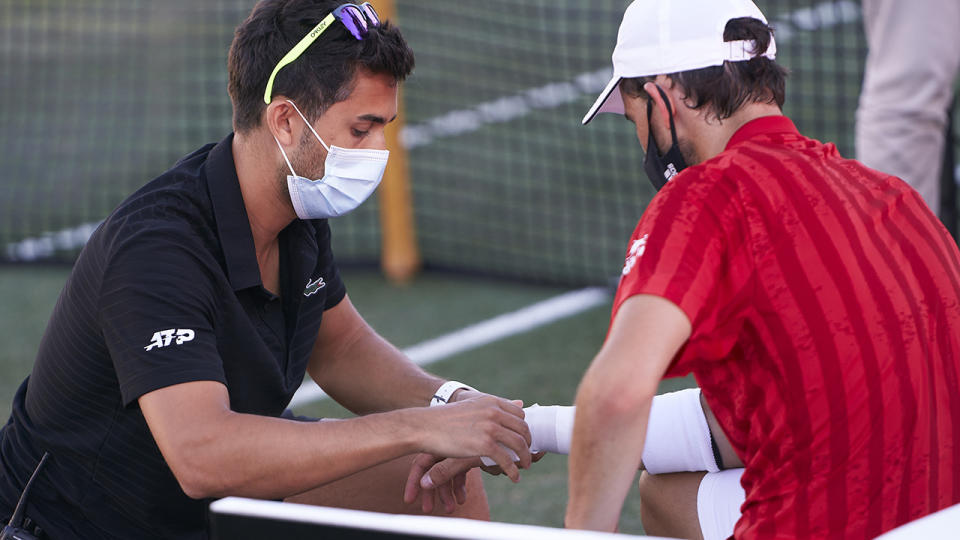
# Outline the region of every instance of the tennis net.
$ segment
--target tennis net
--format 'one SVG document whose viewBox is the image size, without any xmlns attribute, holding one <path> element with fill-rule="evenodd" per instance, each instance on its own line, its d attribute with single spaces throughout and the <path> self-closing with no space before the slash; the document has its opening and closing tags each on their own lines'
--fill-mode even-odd
<svg viewBox="0 0 960 540">
<path fill-rule="evenodd" d="M 583 129 L 579 120 L 610 76 L 610 54 L 627 0 L 488 0 L 481 2 L 450 2 L 446 0 L 395 0 L 398 21 L 417 56 L 417 69 L 404 88 L 407 123 L 402 136 L 409 153 L 417 238 L 425 267 L 566 285 L 602 284 L 618 272 L 629 233 L 654 193 L 642 173 L 642 157 L 630 124 L 607 114 Z M 165 0 L 0 0 L 0 173 L 0 261 L 72 261 L 92 230 L 122 199 L 199 145 L 221 139 L 230 129 L 230 106 L 226 91 L 226 56 L 233 30 L 252 9 L 253 0 Z M 779 61 L 790 69 L 786 111 L 807 135 L 836 142 L 844 155 L 853 156 L 853 117 L 861 82 L 865 50 L 859 2 L 848 0 L 759 0 L 759 4 L 778 31 Z M 381 249 L 378 201 L 374 198 L 354 213 L 334 221 L 334 249 L 341 263 L 377 264 Z"/>
</svg>

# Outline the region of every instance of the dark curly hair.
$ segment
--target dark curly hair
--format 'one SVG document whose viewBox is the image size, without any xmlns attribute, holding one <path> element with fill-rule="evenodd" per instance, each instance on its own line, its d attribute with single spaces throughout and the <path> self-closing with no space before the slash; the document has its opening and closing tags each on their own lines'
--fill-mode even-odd
<svg viewBox="0 0 960 540">
<path fill-rule="evenodd" d="M 358 67 L 375 73 L 392 75 L 399 83 L 412 72 L 415 64 L 414 55 L 398 28 L 385 21 L 379 28 L 374 28 L 361 40 L 356 40 L 341 23 L 333 24 L 296 60 L 281 69 L 274 80 L 273 95 L 284 95 L 295 101 L 306 116 L 312 121 L 335 103 L 346 100 L 352 90 L 350 86 Z M 228 89 L 234 109 L 233 121 L 234 131 L 243 132 L 259 127 L 265 106 L 263 95 L 268 78 L 280 59 L 322 19 L 343 2 L 339 0 L 261 0 L 235 32 L 228 59 L 229 84 Z"/>
</svg>

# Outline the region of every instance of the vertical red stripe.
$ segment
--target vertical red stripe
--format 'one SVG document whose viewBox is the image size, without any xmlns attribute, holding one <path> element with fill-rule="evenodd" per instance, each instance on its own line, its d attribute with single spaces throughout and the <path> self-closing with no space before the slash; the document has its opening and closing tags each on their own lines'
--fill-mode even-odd
<svg viewBox="0 0 960 540">
<path fill-rule="evenodd" d="M 960 401 L 957 390 L 958 384 L 954 370 L 949 367 L 956 364 L 948 334 L 939 334 L 934 327 L 930 332 L 938 344 L 940 362 L 934 363 L 932 357 L 927 363 L 930 392 L 931 417 L 930 422 L 930 466 L 928 470 L 929 478 L 929 499 L 932 504 L 940 499 L 940 449 L 939 432 L 937 419 L 938 409 L 936 395 L 938 378 L 946 378 L 948 387 L 955 390 L 948 392 L 953 424 L 951 446 L 956 449 L 960 435 Z M 936 234 L 923 234 L 929 232 L 920 216 L 929 214 L 929 210 L 915 195 L 911 200 L 914 204 L 906 204 L 903 213 L 909 222 L 922 237 L 931 253 L 941 265 L 940 273 L 922 263 L 930 259 L 911 261 L 918 269 L 925 295 L 925 299 L 931 310 L 931 317 L 936 326 L 951 314 L 956 321 L 956 302 L 951 308 L 944 306 L 942 293 L 951 290 L 955 293 L 954 300 L 960 295 L 959 277 L 954 273 L 949 271 L 949 256 L 937 247 Z M 946 276 L 951 284 L 943 284 L 943 291 L 937 286 L 940 282 L 936 276 Z M 958 477 L 954 472 L 951 490 L 955 493 L 958 489 Z M 935 231 L 941 236 L 947 233 L 940 227 L 935 227 Z M 939 366 L 940 373 L 934 373 Z"/>
<path fill-rule="evenodd" d="M 850 447 L 848 423 L 849 419 L 840 354 L 831 329 L 826 322 L 829 317 L 816 295 L 816 290 L 806 269 L 816 261 L 803 261 L 797 252 L 785 246 L 776 253 L 785 259 L 781 267 L 788 270 L 785 280 L 801 309 L 803 317 L 811 331 L 815 348 L 820 362 L 830 418 L 829 450 L 831 471 L 839 471 L 848 465 Z M 776 178 L 762 186 L 768 190 L 781 189 L 786 200 L 794 202 L 793 210 L 800 216 L 798 227 L 806 231 L 813 243 L 820 248 L 819 253 L 828 264 L 838 290 L 845 290 L 836 280 L 849 285 L 852 281 L 833 244 L 833 239 L 820 225 L 819 216 L 803 203 L 810 195 L 797 190 L 801 181 L 808 185 L 817 177 L 796 178 L 796 174 L 786 168 L 782 162 L 783 156 L 760 150 L 756 145 L 740 147 L 740 154 L 751 159 L 757 167 L 762 167 L 767 178 Z M 848 519 L 848 485 L 844 482 L 831 482 L 827 487 L 827 523 L 830 528 L 842 527 Z M 770 236 L 795 239 L 797 231 L 788 230 L 785 225 L 774 223 Z M 768 212 L 775 212 L 784 210 L 769 208 Z M 750 182 L 752 189 L 762 189 Z M 848 310 L 848 317 L 854 314 Z"/>
<path fill-rule="evenodd" d="M 928 438 L 929 451 L 920 453 L 929 457 L 931 467 L 920 465 L 918 469 L 928 474 L 928 499 L 935 496 L 930 484 L 939 474 L 936 470 L 939 466 L 936 417 L 937 411 L 935 392 L 936 377 L 932 370 L 934 354 L 933 345 L 940 350 L 938 356 L 951 355 L 949 345 L 938 339 L 936 330 L 928 327 L 929 315 L 919 312 L 919 305 L 929 305 L 929 290 L 919 299 L 907 284 L 913 281 L 901 271 L 904 261 L 895 259 L 882 241 L 877 243 L 880 252 L 887 261 L 887 270 L 895 277 L 894 281 L 902 285 L 901 291 L 910 307 L 912 317 L 917 327 L 917 337 L 925 352 L 925 361 L 930 398 L 929 403 L 931 418 L 929 428 L 932 432 Z M 906 251 L 904 257 L 918 283 L 922 286 L 933 284 L 933 276 L 926 264 L 930 257 L 916 250 L 917 239 L 927 236 L 921 231 L 914 231 L 913 235 L 905 234 L 903 220 L 893 220 L 890 207 L 883 209 L 882 217 L 886 231 L 897 245 Z M 905 435 L 906 456 L 905 463 L 909 465 L 903 469 L 905 477 L 901 482 L 896 519 L 896 524 L 904 523 L 917 515 L 916 502 L 911 509 L 910 500 L 917 495 L 911 492 L 911 467 L 917 465 L 912 456 L 914 437 Z M 901 396 L 908 390 L 910 401 L 904 404 L 904 410 L 912 412 L 917 405 L 913 387 L 909 383 L 909 373 L 902 373 L 908 368 L 899 362 L 897 366 L 900 373 L 897 378 L 901 384 Z M 904 418 L 902 432 L 908 434 L 916 431 L 915 414 Z M 960 410 L 952 405 L 954 424 Z M 870 195 L 866 186 L 862 185 L 861 190 L 866 196 Z M 857 206 L 860 213 L 865 214 L 864 208 Z M 928 339 L 936 340 L 936 344 L 929 343 Z M 910 193 L 904 193 L 902 197 L 909 197 Z M 920 221 L 912 220 L 916 226 Z M 901 203 L 898 208 L 907 206 Z M 939 296 L 934 289 L 933 294 Z"/>
<path fill-rule="evenodd" d="M 811 454 L 808 450 L 813 439 L 810 412 L 806 406 L 792 406 L 803 401 L 802 393 L 793 382 L 803 380 L 800 361 L 797 351 L 792 345 L 789 333 L 781 318 L 762 318 L 767 325 L 769 339 L 765 339 L 757 329 L 750 325 L 745 327 L 745 339 L 763 344 L 770 354 L 768 359 L 760 359 L 749 367 L 767 371 L 769 379 L 774 382 L 777 394 L 780 398 L 783 416 L 777 420 L 788 425 L 793 436 L 789 447 L 782 448 L 789 454 L 779 463 L 790 463 L 797 486 L 808 485 L 812 477 L 812 468 Z M 798 489 L 785 509 L 794 519 L 792 533 L 798 538 L 810 538 L 811 512 L 807 489 Z M 775 536 L 779 525 L 775 519 L 770 519 L 758 525 L 756 537 L 761 538 L 771 538 Z M 762 291 L 758 291 L 758 295 L 754 297 L 755 305 L 759 311 L 770 313 L 774 310 L 772 300 Z M 785 499 L 781 497 L 769 503 L 769 516 L 774 516 L 784 510 Z M 757 414 L 769 420 L 770 410 L 762 406 Z M 761 433 L 770 433 L 770 427 L 762 426 Z M 778 441 L 784 446 L 786 441 Z"/>
<path fill-rule="evenodd" d="M 838 178 L 838 170 L 829 167 L 830 160 L 818 160 L 816 165 L 812 164 L 809 154 L 803 154 L 795 162 L 808 181 L 807 186 L 815 191 L 829 207 L 834 217 L 843 229 L 842 235 L 851 250 L 845 259 L 839 252 L 836 244 L 827 241 L 821 242 L 821 251 L 827 255 L 826 260 L 831 267 L 856 270 L 857 278 L 865 280 L 872 298 L 882 306 L 881 319 L 888 322 L 888 331 L 892 332 L 891 339 L 899 341 L 901 331 L 896 324 L 897 312 L 861 240 L 857 225 L 850 219 L 849 208 L 844 206 L 844 201 L 851 205 L 855 202 L 849 196 L 842 199 L 834 190 L 845 181 L 843 177 Z M 883 393 L 880 363 L 872 334 L 877 330 L 868 328 L 862 316 L 863 307 L 852 294 L 845 294 L 841 296 L 854 328 L 864 370 L 869 417 L 862 420 L 873 423 L 867 447 L 866 489 L 862 493 L 863 498 L 870 500 L 865 517 L 865 533 L 869 539 L 880 534 L 882 526 L 885 430 L 883 422 L 877 421 L 883 417 Z M 808 226 L 817 229 L 819 238 L 838 237 L 828 233 L 808 206 L 797 205 L 805 215 Z M 835 273 L 840 290 L 855 291 L 855 286 L 850 275 L 845 271 Z M 787 196 L 793 200 L 802 200 L 798 189 L 788 190 Z M 902 341 L 898 348 L 906 354 Z M 788 182 L 787 188 L 799 187 Z"/>
<path fill-rule="evenodd" d="M 800 310 L 806 326 L 810 331 L 826 394 L 828 411 L 830 416 L 830 455 L 831 467 L 835 469 L 845 464 L 849 447 L 845 395 L 841 380 L 840 364 L 831 329 L 827 324 L 823 306 L 819 304 L 814 287 L 804 269 L 806 264 L 794 250 L 782 246 L 773 252 L 783 277 L 783 281 Z M 763 205 L 759 212 L 766 220 L 766 230 L 771 238 L 793 238 L 795 233 L 785 227 L 780 209 L 772 207 L 765 191 L 777 188 L 767 184 L 759 185 L 752 174 L 748 174 L 745 169 L 734 171 L 741 180 L 741 188 L 748 192 L 751 200 L 758 206 Z M 847 501 L 845 489 L 832 489 L 827 492 L 827 524 L 843 524 L 847 518 Z M 751 156 L 750 169 L 764 169 L 766 178 L 772 178 L 771 163 L 762 156 Z M 821 517 L 810 515 L 809 508 L 805 514 L 797 513 L 798 527 L 804 527 L 816 519 L 823 526 Z M 791 361 L 784 359 L 783 366 L 800 362 L 799 357 Z M 795 336 L 798 329 L 787 329 L 787 336 Z M 808 411 L 808 417 L 814 411 Z"/>
<path fill-rule="evenodd" d="M 677 215 L 686 201 L 682 190 L 672 189 L 674 185 L 668 184 L 654 199 L 658 206 L 656 216 L 658 217 L 649 233 L 651 238 L 663 238 L 669 240 L 673 223 L 671 216 Z M 655 273 L 660 271 L 661 257 L 663 250 L 649 249 L 644 254 L 644 264 L 655 269 Z"/>
</svg>

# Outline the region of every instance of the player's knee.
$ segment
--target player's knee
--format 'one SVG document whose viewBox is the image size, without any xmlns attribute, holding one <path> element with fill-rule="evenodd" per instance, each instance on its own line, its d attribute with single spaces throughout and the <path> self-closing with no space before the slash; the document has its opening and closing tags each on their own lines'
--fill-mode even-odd
<svg viewBox="0 0 960 540">
<path fill-rule="evenodd" d="M 700 531 L 696 510 L 697 498 L 697 488 L 704 473 L 674 473 L 653 475 L 643 470 L 638 481 L 640 500 L 641 520 L 647 534 L 672 537 L 695 538 L 699 537 Z"/>
<path fill-rule="evenodd" d="M 667 532 L 671 520 L 664 510 L 662 491 L 659 486 L 660 482 L 656 475 L 652 475 L 646 471 L 642 471 L 638 481 L 638 488 L 640 499 L 640 519 L 647 534 L 656 534 L 661 535 Z"/>
<path fill-rule="evenodd" d="M 640 498 L 642 518 L 645 523 L 647 519 L 649 514 L 651 519 L 656 519 L 662 515 L 663 499 L 663 492 L 660 480 L 657 476 L 651 474 L 646 471 L 642 471 L 639 477 L 638 484 L 638 490 Z"/>
<path fill-rule="evenodd" d="M 639 476 L 638 483 L 638 490 L 642 500 L 645 501 L 649 495 L 652 496 L 653 492 L 653 487 L 654 481 L 651 474 L 644 470 Z"/>
</svg>

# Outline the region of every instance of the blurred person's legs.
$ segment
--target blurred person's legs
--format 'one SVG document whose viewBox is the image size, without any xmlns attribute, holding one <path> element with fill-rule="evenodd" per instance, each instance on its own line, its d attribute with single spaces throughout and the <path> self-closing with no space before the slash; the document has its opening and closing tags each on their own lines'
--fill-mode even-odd
<svg viewBox="0 0 960 540">
<path fill-rule="evenodd" d="M 940 184 L 947 114 L 960 64 L 960 3 L 956 0 L 863 0 L 863 16 L 869 51 L 866 63 L 863 87 L 857 112 L 856 143 L 857 159 L 872 168 L 900 177 L 916 189 L 936 214 L 940 209 Z"/>
<path fill-rule="evenodd" d="M 741 516 L 740 507 L 745 499 L 745 493 L 740 484 L 743 468 L 736 468 L 713 473 L 695 472 L 652 474 L 645 471 L 641 473 L 639 484 L 641 507 L 641 519 L 645 532 L 651 535 L 691 539 L 722 540 L 732 536 L 735 524 Z"/>
</svg>

